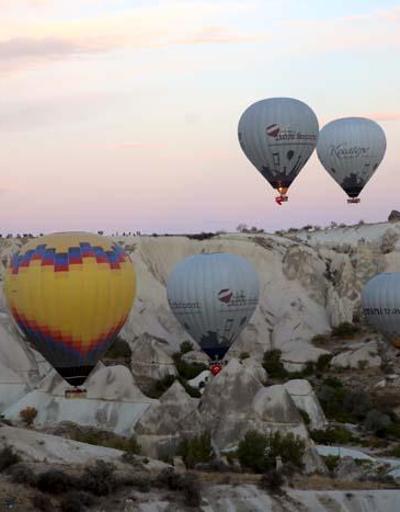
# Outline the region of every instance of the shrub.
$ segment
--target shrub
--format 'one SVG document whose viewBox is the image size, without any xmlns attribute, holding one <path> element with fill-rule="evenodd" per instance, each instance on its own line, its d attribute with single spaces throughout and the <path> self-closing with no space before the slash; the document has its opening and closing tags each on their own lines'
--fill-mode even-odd
<svg viewBox="0 0 400 512">
<path fill-rule="evenodd" d="M 176 378 L 172 375 L 166 375 L 166 376 L 159 380 L 155 382 L 151 389 L 147 392 L 147 395 L 151 398 L 155 398 L 157 399 L 161 397 L 164 393 L 164 392 L 168 390 L 174 382 Z"/>
<path fill-rule="evenodd" d="M 183 355 L 193 350 L 193 344 L 189 341 L 185 341 L 181 343 L 180 348 L 180 353 Z"/>
<path fill-rule="evenodd" d="M 333 337 L 348 338 L 346 339 L 355 337 L 354 336 L 360 332 L 360 327 L 356 325 L 352 324 L 348 322 L 342 322 L 342 323 L 332 329 L 331 334 Z"/>
<path fill-rule="evenodd" d="M 114 466 L 110 463 L 105 462 L 102 460 L 96 460 L 94 465 L 85 467 L 84 471 L 80 480 L 80 488 L 97 496 L 103 496 L 108 495 L 114 491 L 117 487 L 117 481 L 114 472 Z"/>
<path fill-rule="evenodd" d="M 37 487 L 41 492 L 51 494 L 61 494 L 75 488 L 76 482 L 71 476 L 67 474 L 63 471 L 56 469 L 51 469 L 46 471 L 39 474 L 37 480 Z"/>
<path fill-rule="evenodd" d="M 333 356 L 332 354 L 323 354 L 321 355 L 320 355 L 316 364 L 316 370 L 319 372 L 323 372 L 329 368 L 331 360 L 332 360 Z"/>
<path fill-rule="evenodd" d="M 22 420 L 27 427 L 30 427 L 33 423 L 38 413 L 37 409 L 33 407 L 28 406 L 19 413 Z"/>
<path fill-rule="evenodd" d="M 2 472 L 12 466 L 16 464 L 21 460 L 19 455 L 15 452 L 12 446 L 5 445 L 0 451 L 0 472 Z"/>
<path fill-rule="evenodd" d="M 354 437 L 349 431 L 344 428 L 340 427 L 330 427 L 325 430 L 314 430 L 310 431 L 310 436 L 316 443 L 329 445 L 332 444 L 349 444 L 354 442 Z"/>
<path fill-rule="evenodd" d="M 200 490 L 198 480 L 194 475 L 190 474 L 181 475 L 177 473 L 171 468 L 163 469 L 156 478 L 155 483 L 158 487 L 166 488 L 172 491 L 182 491 L 186 505 L 193 507 L 199 507 L 201 501 Z"/>
<path fill-rule="evenodd" d="M 175 365 L 180 377 L 186 381 L 192 379 L 196 377 L 203 371 L 209 369 L 206 365 L 202 363 L 192 362 L 194 363 L 188 363 L 181 359 L 181 353 L 177 353 L 173 355 Z"/>
<path fill-rule="evenodd" d="M 259 483 L 259 487 L 263 490 L 269 491 L 273 494 L 277 494 L 282 493 L 281 488 L 284 482 L 284 478 L 280 472 L 274 469 L 271 469 L 262 475 Z"/>
<path fill-rule="evenodd" d="M 201 500 L 200 487 L 198 479 L 195 475 L 191 474 L 186 474 L 182 476 L 181 487 L 181 491 L 182 491 L 185 504 L 190 507 L 196 507 L 196 508 L 200 506 Z"/>
<path fill-rule="evenodd" d="M 178 449 L 178 454 L 181 455 L 185 463 L 188 468 L 192 468 L 198 463 L 206 463 L 212 460 L 214 453 L 212 448 L 210 435 L 208 433 L 204 433 L 200 435 L 190 439 L 186 439 L 182 441 Z"/>
<path fill-rule="evenodd" d="M 383 413 L 376 409 L 371 409 L 368 413 L 365 419 L 364 424 L 365 428 L 380 437 L 384 437 L 387 433 L 387 429 L 392 423 L 390 418 L 387 414 L 383 414 Z"/>
<path fill-rule="evenodd" d="M 94 504 L 95 500 L 93 496 L 87 493 L 80 491 L 71 491 L 64 496 L 60 503 L 60 508 L 61 512 L 82 512 L 88 509 L 85 507 L 90 507 Z"/>
<path fill-rule="evenodd" d="M 122 359 L 130 361 L 132 354 L 130 347 L 128 342 L 121 337 L 117 336 L 103 357 L 105 359 L 112 359 L 117 360 Z"/>
<path fill-rule="evenodd" d="M 282 354 L 280 350 L 275 349 L 273 350 L 267 351 L 264 353 L 263 364 L 264 369 L 266 370 L 269 377 L 273 379 L 277 379 L 281 380 L 287 378 L 288 374 L 281 360 L 281 354 Z"/>
<path fill-rule="evenodd" d="M 339 463 L 341 457 L 333 455 L 329 455 L 327 456 L 323 456 L 323 459 L 330 473 L 334 473 Z"/>
<path fill-rule="evenodd" d="M 9 470 L 10 477 L 13 482 L 16 483 L 33 486 L 34 488 L 37 484 L 37 477 L 33 470 L 25 464 L 21 463 L 17 463 L 12 466 Z"/>
<path fill-rule="evenodd" d="M 42 494 L 35 494 L 31 499 L 32 504 L 35 510 L 39 510 L 42 512 L 52 512 L 54 511 L 54 507 L 47 496 L 45 496 Z"/>
<path fill-rule="evenodd" d="M 309 414 L 304 409 L 298 408 L 298 411 L 302 417 L 303 420 L 306 426 L 309 426 L 311 422 L 311 420 Z"/>
<path fill-rule="evenodd" d="M 137 476 L 139 477 L 135 477 L 131 480 L 130 485 L 131 486 L 141 492 L 144 493 L 150 492 L 151 488 L 151 483 L 149 479 L 145 477 L 143 477 Z"/>
<path fill-rule="evenodd" d="M 108 447 L 120 450 L 129 453 L 136 454 L 140 454 L 141 448 L 137 441 L 135 436 L 133 434 L 129 439 L 106 431 L 98 431 L 93 429 L 85 432 L 77 430 L 71 434 L 71 438 L 77 441 L 89 444 Z"/>
<path fill-rule="evenodd" d="M 239 358 L 241 359 L 239 360 L 244 360 L 250 358 L 250 354 L 247 352 L 241 352 Z"/>
<path fill-rule="evenodd" d="M 279 432 L 272 433 L 266 436 L 255 431 L 250 431 L 245 435 L 244 439 L 240 441 L 237 453 L 241 465 L 254 471 L 260 473 L 264 473 L 269 470 L 275 468 L 275 463 L 276 457 L 280 456 L 283 463 L 290 463 L 299 468 L 303 467 L 302 460 L 305 449 L 305 442 L 291 433 L 283 435 Z"/>
</svg>

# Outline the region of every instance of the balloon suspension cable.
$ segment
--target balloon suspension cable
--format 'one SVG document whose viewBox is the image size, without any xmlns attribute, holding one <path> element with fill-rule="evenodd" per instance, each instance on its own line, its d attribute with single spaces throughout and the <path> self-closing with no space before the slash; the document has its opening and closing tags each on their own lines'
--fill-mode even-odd
<svg viewBox="0 0 400 512">
<path fill-rule="evenodd" d="M 356 197 L 357 198 L 348 198 L 347 201 L 348 204 L 356 204 L 360 203 L 360 198 Z"/>
<path fill-rule="evenodd" d="M 86 398 L 87 392 L 87 390 L 83 388 L 73 387 L 75 388 L 70 388 L 66 389 L 64 395 L 66 399 L 79 399 Z"/>
<path fill-rule="evenodd" d="M 280 195 L 275 198 L 276 203 L 280 206 L 281 206 L 283 202 L 287 202 L 288 201 L 288 197 L 284 195 Z"/>
<path fill-rule="evenodd" d="M 210 364 L 209 369 L 212 374 L 214 377 L 220 373 L 223 367 L 222 362 L 214 362 Z"/>
</svg>

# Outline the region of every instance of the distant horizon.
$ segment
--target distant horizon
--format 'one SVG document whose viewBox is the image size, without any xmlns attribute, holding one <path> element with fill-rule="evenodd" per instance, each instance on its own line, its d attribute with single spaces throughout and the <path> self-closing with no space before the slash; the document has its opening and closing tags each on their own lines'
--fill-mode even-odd
<svg viewBox="0 0 400 512">
<path fill-rule="evenodd" d="M 271 231 L 308 224 L 351 223 L 376 221 L 400 206 L 398 177 L 400 137 L 400 68 L 392 63 L 400 48 L 400 7 L 395 0 L 351 0 L 330 4 L 321 0 L 310 0 L 305 5 L 295 1 L 251 0 L 243 3 L 236 0 L 98 0 L 3 0 L 0 5 L 3 24 L 0 38 L 1 110 L 0 193 L 3 232 L 52 232 L 64 230 L 170 232 L 233 230 L 241 222 Z M 275 192 L 244 156 L 238 143 L 237 126 L 241 113 L 254 101 L 277 96 L 295 97 L 307 103 L 316 113 L 321 127 L 335 117 L 366 116 L 378 121 L 387 135 L 387 153 L 380 167 L 362 192 L 360 206 L 347 206 L 345 194 L 320 165 L 315 153 L 289 189 L 289 202 L 280 207 L 274 202 Z"/>
<path fill-rule="evenodd" d="M 284 231 L 286 232 L 292 228 L 298 230 L 302 230 L 307 227 L 316 228 L 319 230 L 323 230 L 341 228 L 349 228 L 364 225 L 373 225 L 389 223 L 394 224 L 397 222 L 390 222 L 387 218 L 386 220 L 366 221 L 360 218 L 359 221 L 352 224 L 340 223 L 333 220 L 327 225 L 310 223 L 296 226 L 296 225 L 279 228 L 275 230 L 267 230 L 261 227 L 245 223 L 239 223 L 244 225 L 248 228 L 248 232 L 244 231 L 242 232 L 236 229 L 239 225 L 233 229 L 226 229 L 222 228 L 217 230 L 211 231 L 197 230 L 182 232 L 167 231 L 161 232 L 154 231 L 152 232 L 146 232 L 139 229 L 122 229 L 109 232 L 105 230 L 99 229 L 87 230 L 89 229 L 77 229 L 53 231 L 30 231 L 22 230 L 11 233 L 0 232 L 0 237 L 3 239 L 11 238 L 23 238 L 32 235 L 35 237 L 42 235 L 44 236 L 57 233 L 69 232 L 85 232 L 113 237 L 132 236 L 147 236 L 151 237 L 155 235 L 160 237 L 165 236 L 180 236 L 210 234 L 218 235 L 231 234 L 252 234 L 251 229 L 256 228 L 263 231 L 264 234 L 274 234 L 279 231 Z"/>
</svg>

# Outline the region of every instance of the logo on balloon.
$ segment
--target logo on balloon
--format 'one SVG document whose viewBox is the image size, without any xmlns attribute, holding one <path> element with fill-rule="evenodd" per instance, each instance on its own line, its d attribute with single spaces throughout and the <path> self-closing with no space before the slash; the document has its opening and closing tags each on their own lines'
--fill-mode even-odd
<svg viewBox="0 0 400 512">
<path fill-rule="evenodd" d="M 330 145 L 330 155 L 335 157 L 339 159 L 345 159 L 358 158 L 364 156 L 368 156 L 370 148 L 369 147 L 355 146 L 348 147 L 344 144 L 340 144 L 336 145 Z"/>
<path fill-rule="evenodd" d="M 218 300 L 226 304 L 230 303 L 231 300 L 233 296 L 233 292 L 229 289 L 223 289 L 219 291 L 218 296 Z"/>
<path fill-rule="evenodd" d="M 273 137 L 277 137 L 280 131 L 280 127 L 276 124 L 272 124 L 266 128 L 266 132 L 268 136 Z"/>
<path fill-rule="evenodd" d="M 276 124 L 272 124 L 266 127 L 266 132 L 267 136 L 272 138 L 276 141 L 290 141 L 295 143 L 300 141 L 305 142 L 310 142 L 314 143 L 317 138 L 315 134 L 305 134 L 297 130 L 293 129 L 289 127 L 283 127 Z"/>
</svg>

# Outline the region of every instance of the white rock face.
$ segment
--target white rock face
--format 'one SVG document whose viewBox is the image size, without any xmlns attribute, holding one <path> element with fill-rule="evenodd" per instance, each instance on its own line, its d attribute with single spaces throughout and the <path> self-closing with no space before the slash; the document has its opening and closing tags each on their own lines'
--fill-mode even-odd
<svg viewBox="0 0 400 512">
<path fill-rule="evenodd" d="M 334 357 L 331 361 L 332 366 L 343 368 L 356 368 L 354 369 L 380 367 L 382 362 L 381 358 L 378 354 L 378 346 L 376 341 L 370 341 L 359 346 L 353 350 L 341 353 Z"/>
<path fill-rule="evenodd" d="M 131 369 L 134 376 L 139 380 L 147 379 L 148 380 L 160 380 L 169 375 L 176 376 L 177 372 L 173 360 L 168 353 L 169 346 L 167 342 L 153 337 L 147 333 L 142 333 L 131 345 L 132 354 L 131 361 Z"/>
<path fill-rule="evenodd" d="M 138 422 L 135 429 L 139 442 L 146 453 L 152 456 L 160 456 L 168 454 L 173 454 L 175 449 L 182 437 L 192 437 L 199 434 L 202 430 L 201 425 L 201 418 L 198 409 L 199 400 L 189 396 L 179 382 L 175 381 L 171 387 L 163 394 L 161 398 L 150 407 L 142 416 Z"/>
<path fill-rule="evenodd" d="M 264 352 L 271 349 L 280 349 L 285 367 L 291 371 L 303 369 L 307 361 L 316 361 L 325 351 L 312 346 L 309 341 L 314 335 L 329 332 L 332 326 L 344 321 L 351 321 L 359 306 L 359 294 L 363 283 L 378 271 L 400 271 L 400 224 L 381 223 L 309 232 L 300 231 L 291 236 L 227 234 L 204 241 L 191 240 L 185 237 L 119 237 L 134 261 L 138 278 L 138 297 L 122 334 L 133 348 L 132 372 L 137 379 L 157 380 L 176 371 L 170 357 L 188 337 L 170 312 L 165 291 L 165 282 L 173 266 L 181 259 L 202 251 L 228 251 L 247 258 L 257 269 L 261 283 L 260 304 L 252 320 L 228 353 L 226 359 L 229 363 L 219 375 L 208 382 L 200 403 L 203 425 L 211 428 L 216 443 L 221 449 L 236 442 L 251 423 L 261 428 L 269 428 L 267 418 L 274 422 L 272 411 L 280 418 L 284 418 L 269 393 L 278 393 L 277 389 L 267 392 L 263 386 L 265 373 L 261 365 Z M 50 370 L 49 365 L 18 336 L 6 313 L 3 294 L 0 290 L 0 407 L 12 418 L 18 418 L 21 408 L 33 405 L 39 409 L 38 425 L 67 420 L 129 434 L 151 404 L 157 403 L 144 396 L 128 369 L 98 369 L 88 380 L 88 400 L 65 400 L 63 396 L 65 385 Z M 381 362 L 374 345 L 365 345 L 335 357 L 332 364 L 357 368 L 366 359 L 369 366 L 378 366 Z M 312 396 L 297 396 L 280 390 L 279 395 L 286 413 L 291 410 L 290 403 L 301 401 L 315 424 L 322 422 Z M 0 239 L 0 281 L 4 272 L 4 262 L 24 241 Z M 251 356 L 240 363 L 237 359 L 246 352 Z M 196 356 L 185 354 L 184 359 L 203 357 L 195 350 Z"/>
<path fill-rule="evenodd" d="M 306 411 L 310 419 L 310 429 L 324 429 L 328 423 L 316 396 L 309 382 L 303 379 L 293 379 L 286 383 L 285 387 L 297 408 Z"/>
<path fill-rule="evenodd" d="M 128 369 L 122 366 L 105 367 L 101 365 L 90 375 L 86 383 L 87 397 L 80 399 L 64 399 L 64 391 L 69 387 L 58 374 L 54 373 L 45 380 L 42 387 L 29 393 L 4 411 L 4 416 L 16 422 L 20 422 L 20 411 L 29 406 L 38 409 L 38 414 L 35 420 L 35 426 L 48 426 L 65 421 L 112 431 L 125 435 L 131 435 L 138 420 L 154 401 L 146 397 L 141 393 Z"/>
<path fill-rule="evenodd" d="M 216 446 L 220 449 L 224 449 L 237 442 L 249 429 L 249 416 L 252 411 L 252 402 L 255 395 L 264 388 L 252 369 L 242 364 L 237 359 L 232 359 L 217 376 L 209 380 L 200 402 L 200 409 L 203 424 L 209 429 Z"/>
</svg>

